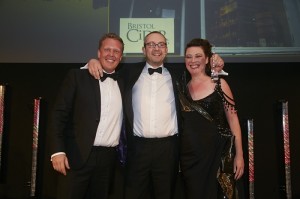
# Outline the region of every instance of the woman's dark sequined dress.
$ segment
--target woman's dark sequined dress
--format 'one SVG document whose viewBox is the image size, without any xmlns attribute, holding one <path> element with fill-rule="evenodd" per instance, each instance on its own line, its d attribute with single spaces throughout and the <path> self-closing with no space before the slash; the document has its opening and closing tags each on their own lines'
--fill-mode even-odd
<svg viewBox="0 0 300 199">
<path fill-rule="evenodd" d="M 180 137 L 181 143 L 180 165 L 184 182 L 187 199 L 217 199 L 218 197 L 218 190 L 223 190 L 218 188 L 219 185 L 217 177 L 219 173 L 222 155 L 224 155 L 225 149 L 228 143 L 228 138 L 232 136 L 225 114 L 224 107 L 232 109 L 235 111 L 233 104 L 230 104 L 229 99 L 223 92 L 219 80 L 216 84 L 214 92 L 202 99 L 193 101 L 187 89 L 178 84 L 179 94 L 182 109 L 183 125 L 183 132 Z"/>
</svg>

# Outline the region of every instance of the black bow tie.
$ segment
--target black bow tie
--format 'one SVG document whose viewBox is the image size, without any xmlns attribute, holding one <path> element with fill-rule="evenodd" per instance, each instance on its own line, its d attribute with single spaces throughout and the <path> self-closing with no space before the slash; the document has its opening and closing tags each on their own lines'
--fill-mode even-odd
<svg viewBox="0 0 300 199">
<path fill-rule="evenodd" d="M 102 82 L 105 81 L 106 78 L 112 78 L 113 80 L 117 80 L 117 73 L 112 73 L 110 74 L 103 72 L 103 75 L 100 79 Z"/>
<path fill-rule="evenodd" d="M 156 72 L 162 74 L 162 67 L 160 67 L 155 69 L 151 68 L 148 68 L 148 71 L 151 76 L 154 72 Z"/>
</svg>

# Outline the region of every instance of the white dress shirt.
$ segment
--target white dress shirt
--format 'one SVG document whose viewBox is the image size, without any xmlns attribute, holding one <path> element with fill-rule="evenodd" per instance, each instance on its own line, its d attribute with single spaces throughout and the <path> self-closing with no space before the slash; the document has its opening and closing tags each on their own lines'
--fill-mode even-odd
<svg viewBox="0 0 300 199">
<path fill-rule="evenodd" d="M 141 137 L 150 138 L 159 138 L 171 136 L 177 133 L 178 131 L 177 119 L 175 101 L 171 76 L 168 70 L 162 66 L 162 74 L 154 73 L 151 76 L 148 72 L 148 68 L 152 67 L 147 63 L 142 72 L 139 78 L 135 84 L 132 91 L 132 102 L 134 117 L 134 125 L 133 129 L 134 135 Z"/>
<path fill-rule="evenodd" d="M 96 135 L 94 143 L 94 146 L 98 146 L 113 147 L 118 145 L 121 129 L 123 119 L 122 100 L 120 90 L 117 81 L 110 78 L 107 78 L 104 82 L 99 81 L 101 96 L 101 106 L 100 121 L 98 126 Z"/>
</svg>

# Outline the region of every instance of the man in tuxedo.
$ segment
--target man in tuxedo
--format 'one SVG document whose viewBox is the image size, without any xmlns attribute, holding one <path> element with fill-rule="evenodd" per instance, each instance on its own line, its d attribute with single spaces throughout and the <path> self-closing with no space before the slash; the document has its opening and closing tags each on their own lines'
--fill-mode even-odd
<svg viewBox="0 0 300 199">
<path fill-rule="evenodd" d="M 180 129 L 180 123 L 178 114 L 180 110 L 178 97 L 175 87 L 175 80 L 180 77 L 182 70 L 175 67 L 170 67 L 163 63 L 168 51 L 165 35 L 157 31 L 149 33 L 144 40 L 143 53 L 146 59 L 146 63 L 141 63 L 133 64 L 125 68 L 123 74 L 126 74 L 124 78 L 126 85 L 124 99 L 124 109 L 126 116 L 126 121 L 128 140 L 128 149 L 127 164 L 125 176 L 125 199 L 137 199 L 145 197 L 147 193 L 152 192 L 155 199 L 171 199 L 173 196 L 178 170 L 178 161 L 179 153 L 178 136 Z"/>
<path fill-rule="evenodd" d="M 54 170 L 64 175 L 68 182 L 67 195 L 61 196 L 61 198 L 76 199 L 90 198 L 95 199 L 107 199 L 111 182 L 114 172 L 116 157 L 116 147 L 119 143 L 121 129 L 123 118 L 122 99 L 121 94 L 123 86 L 121 80 L 116 78 L 116 69 L 122 58 L 124 44 L 121 38 L 117 35 L 113 33 L 107 33 L 99 40 L 98 59 L 102 66 L 104 71 L 103 77 L 99 80 L 94 79 L 86 70 L 74 69 L 70 70 L 65 79 L 59 92 L 50 117 L 49 133 L 51 137 L 51 159 Z"/>
</svg>

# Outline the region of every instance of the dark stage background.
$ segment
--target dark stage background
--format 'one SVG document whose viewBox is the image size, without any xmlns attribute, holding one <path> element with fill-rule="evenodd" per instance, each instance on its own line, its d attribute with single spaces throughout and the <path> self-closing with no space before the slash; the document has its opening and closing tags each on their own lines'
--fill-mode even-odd
<svg viewBox="0 0 300 199">
<path fill-rule="evenodd" d="M 273 199 L 285 198 L 281 185 L 281 180 L 283 175 L 282 166 L 279 164 L 282 150 L 278 144 L 278 135 L 280 131 L 276 113 L 277 102 L 284 99 L 288 101 L 291 163 L 291 176 L 293 199 L 300 199 L 300 143 L 300 105 L 299 73 L 296 73 L 299 63 L 256 63 L 226 63 L 225 70 L 230 74 L 226 79 L 230 84 L 238 105 L 239 115 L 244 137 L 245 158 L 247 161 L 247 132 L 246 123 L 248 119 L 254 119 L 254 143 L 255 165 L 255 198 L 260 199 L 268 198 Z M 39 143 L 41 147 L 39 151 L 38 183 L 37 198 L 46 199 L 55 199 L 55 194 L 58 187 L 57 180 L 58 175 L 52 169 L 48 152 L 48 144 L 46 131 L 47 123 L 47 115 L 52 105 L 57 91 L 66 72 L 71 68 L 80 68 L 83 64 L 36 63 L 32 64 L 0 63 L 0 84 L 7 84 L 7 103 L 5 109 L 5 120 L 4 127 L 5 139 L 2 157 L 3 171 L 0 182 L 0 198 L 7 198 L 18 199 L 29 198 L 30 189 L 29 184 L 31 176 L 31 157 L 33 124 L 33 98 L 42 97 L 42 102 Z M 115 179 L 115 187 L 111 199 L 120 199 L 122 192 L 122 168 L 118 167 Z M 183 198 L 181 184 L 179 180 L 176 198 Z M 244 177 L 244 185 L 247 192 L 248 173 Z"/>
</svg>

